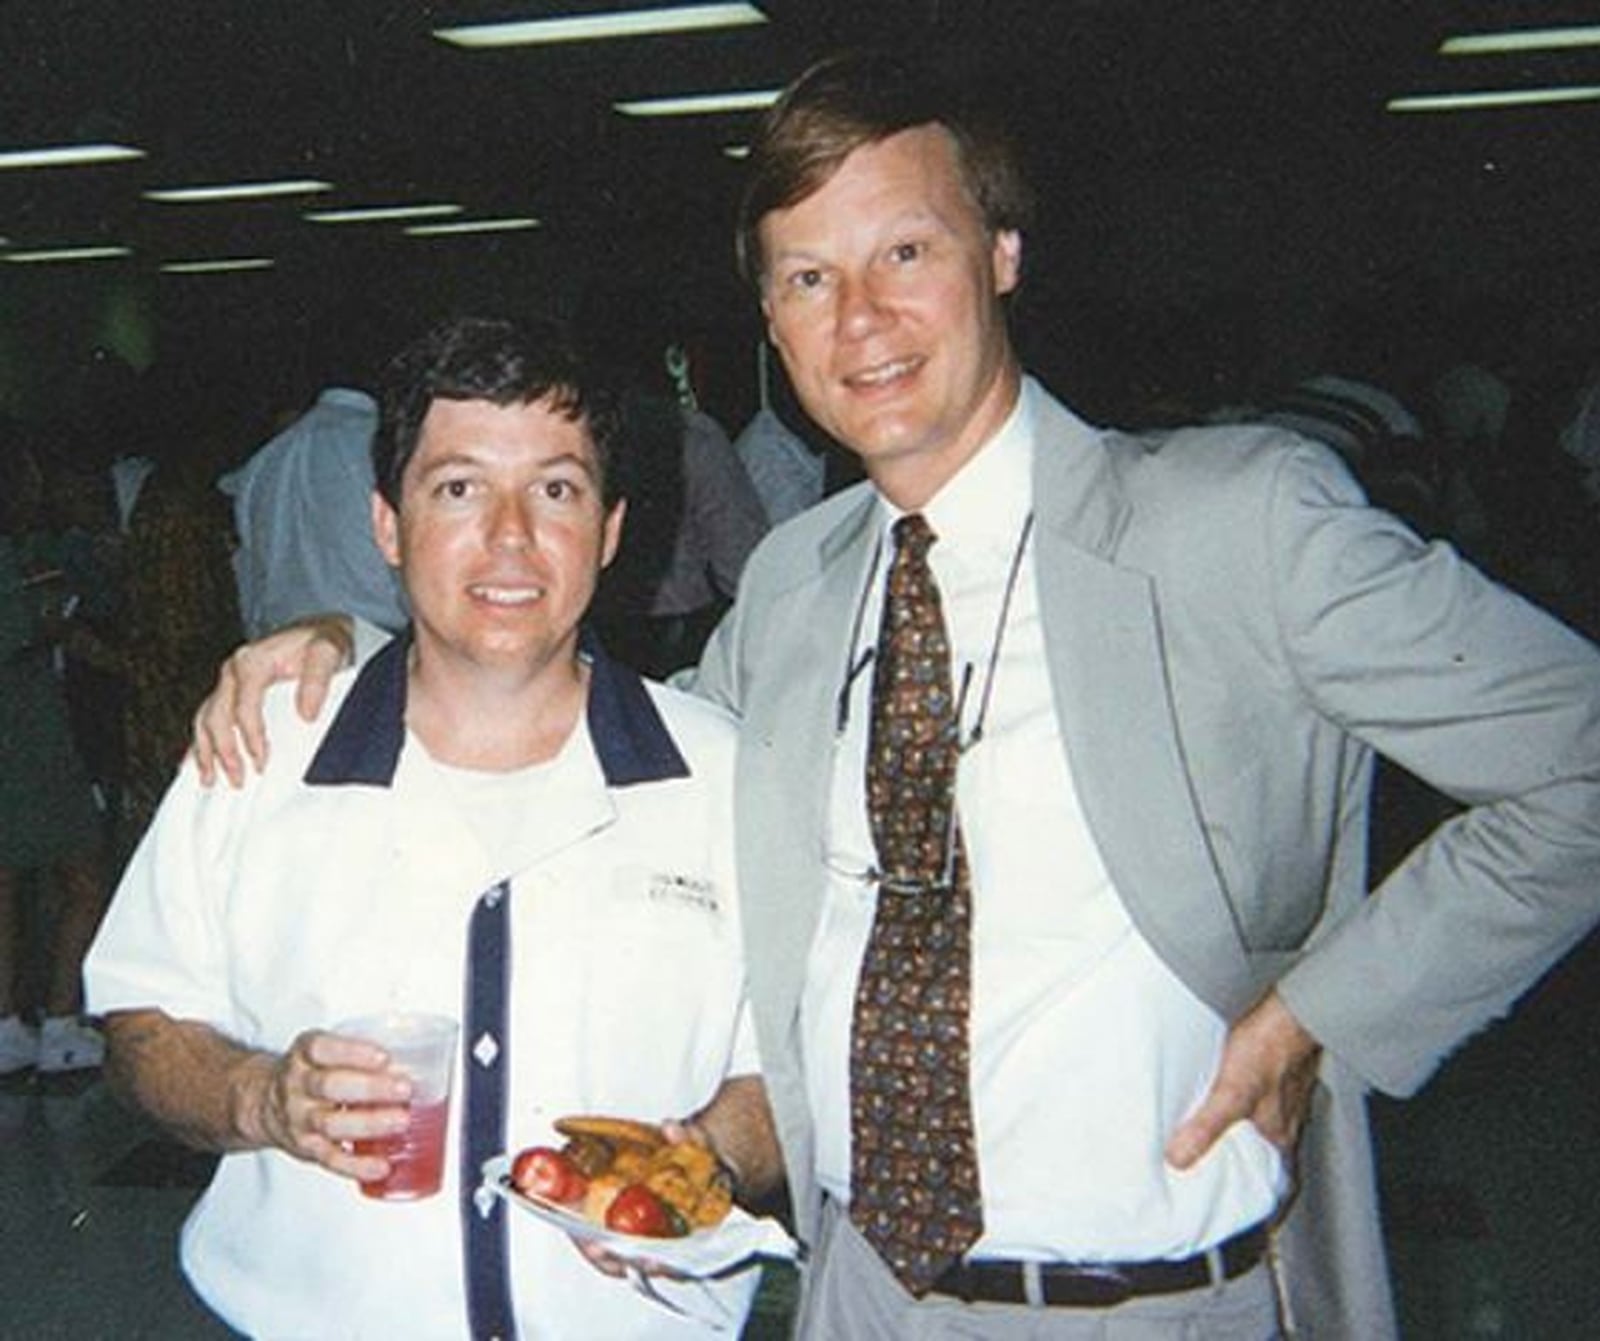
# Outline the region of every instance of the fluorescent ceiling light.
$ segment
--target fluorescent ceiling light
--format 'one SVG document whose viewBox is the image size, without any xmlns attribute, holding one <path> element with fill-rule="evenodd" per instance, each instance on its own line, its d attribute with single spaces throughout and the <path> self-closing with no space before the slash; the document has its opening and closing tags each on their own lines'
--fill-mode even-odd
<svg viewBox="0 0 1600 1341">
<path fill-rule="evenodd" d="M 1567 87 L 1420 95 L 1393 98 L 1385 105 L 1390 112 L 1426 112 L 1471 110 L 1584 102 L 1600 100 L 1600 86 L 1575 86 Z"/>
<path fill-rule="evenodd" d="M 434 37 L 464 48 L 487 48 L 641 36 L 745 26 L 767 22 L 766 15 L 753 5 L 745 3 L 709 3 L 659 8 L 452 27 L 434 30 Z"/>
<path fill-rule="evenodd" d="M 404 229 L 406 235 L 422 237 L 515 231 L 539 228 L 540 220 L 530 217 L 510 217 L 461 221 L 450 223 L 417 225 Z"/>
<path fill-rule="evenodd" d="M 3 254 L 3 260 L 12 263 L 70 262 L 122 258 L 132 255 L 131 248 L 120 246 L 82 246 L 8 252 Z"/>
<path fill-rule="evenodd" d="M 751 150 L 750 144 L 726 144 L 722 150 L 723 154 L 732 159 L 741 160 L 749 157 Z"/>
<path fill-rule="evenodd" d="M 658 116 L 689 115 L 756 110 L 762 109 L 774 103 L 782 92 L 778 89 L 677 96 L 614 103 L 615 110 L 627 115 L 645 117 Z"/>
<path fill-rule="evenodd" d="M 1465 35 L 1448 38 L 1439 46 L 1439 53 L 1445 55 L 1497 54 L 1549 50 L 1561 50 L 1600 45 L 1600 26 L 1575 26 Z"/>
<path fill-rule="evenodd" d="M 256 257 L 185 261 L 174 261 L 161 264 L 160 269 L 164 273 L 191 275 L 254 271 L 272 268 L 275 263 L 272 258 Z"/>
<path fill-rule="evenodd" d="M 0 169 L 85 165 L 142 158 L 146 151 L 128 146 L 108 143 L 91 144 L 54 146 L 22 150 L 0 151 Z"/>
<path fill-rule="evenodd" d="M 457 204 L 428 204 L 361 207 L 309 212 L 301 216 L 307 221 L 326 224 L 344 224 L 400 221 L 414 219 L 447 217 L 463 213 L 463 207 Z"/>
<path fill-rule="evenodd" d="M 319 193 L 333 189 L 330 183 L 311 179 L 290 179 L 284 180 L 229 183 L 145 191 L 144 198 L 164 203 L 205 203 L 217 201 L 257 199 Z"/>
</svg>

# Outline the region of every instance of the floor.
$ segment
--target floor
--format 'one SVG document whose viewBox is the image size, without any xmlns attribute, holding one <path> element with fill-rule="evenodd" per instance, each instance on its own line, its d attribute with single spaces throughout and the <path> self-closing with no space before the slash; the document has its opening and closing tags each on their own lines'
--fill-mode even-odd
<svg viewBox="0 0 1600 1341">
<path fill-rule="evenodd" d="M 1405 1104 L 1381 1101 L 1374 1105 L 1390 1252 L 1404 1337 L 1444 1341 L 1502 1337 L 1528 1341 L 1588 1341 L 1600 1335 L 1600 1011 L 1600 939 L 1593 937 L 1514 1013 L 1456 1055 L 1423 1093 Z"/>
</svg>

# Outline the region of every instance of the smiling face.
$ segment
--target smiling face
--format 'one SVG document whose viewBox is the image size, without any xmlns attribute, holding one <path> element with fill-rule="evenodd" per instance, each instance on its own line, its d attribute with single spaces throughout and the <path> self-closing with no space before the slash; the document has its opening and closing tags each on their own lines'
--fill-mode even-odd
<svg viewBox="0 0 1600 1341">
<path fill-rule="evenodd" d="M 1016 400 L 1020 377 L 1007 335 L 1000 297 L 1017 286 L 1021 241 L 1014 230 L 990 234 L 960 178 L 953 142 L 943 129 L 930 123 L 858 147 L 819 189 L 793 206 L 770 211 L 758 225 L 765 267 L 762 304 L 768 328 L 803 405 L 817 423 L 860 456 L 873 481 L 902 508 L 919 508 L 1001 426 Z"/>
<path fill-rule="evenodd" d="M 601 569 L 614 557 L 625 507 L 604 508 L 599 464 L 587 425 L 553 410 L 547 401 L 500 406 L 485 400 L 434 399 L 425 414 L 415 452 L 403 470 L 398 511 L 377 494 L 373 506 L 375 535 L 386 560 L 400 569 L 413 612 L 418 666 L 537 676 L 548 669 L 564 674 L 576 667 L 578 625 L 591 600 Z"/>
</svg>

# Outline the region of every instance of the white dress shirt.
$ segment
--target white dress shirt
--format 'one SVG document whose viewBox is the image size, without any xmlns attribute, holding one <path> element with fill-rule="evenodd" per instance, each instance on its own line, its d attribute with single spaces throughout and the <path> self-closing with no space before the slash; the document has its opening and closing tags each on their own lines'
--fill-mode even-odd
<svg viewBox="0 0 1600 1341">
<path fill-rule="evenodd" d="M 1163 1163 L 1163 1147 L 1175 1126 L 1203 1098 L 1215 1071 L 1227 1027 L 1156 956 L 1127 916 L 1079 808 L 1052 701 L 1032 547 L 1022 545 L 1031 506 L 1031 381 L 1005 426 L 924 510 L 938 538 L 930 553 L 950 633 L 965 741 L 982 717 L 982 738 L 965 749 L 958 770 L 958 803 L 973 879 L 972 1083 L 986 1229 L 972 1256 L 1092 1261 L 1179 1257 L 1204 1249 L 1272 1214 L 1285 1188 L 1279 1153 L 1248 1124 L 1237 1124 L 1196 1169 L 1181 1174 Z M 884 502 L 879 560 L 866 592 L 846 718 L 839 737 L 830 804 L 829 887 L 809 961 L 803 1015 L 807 1083 L 818 1135 L 818 1173 L 826 1192 L 847 1202 L 850 1176 L 849 1038 L 856 981 L 875 908 L 875 887 L 861 876 L 875 864 L 863 793 L 872 675 L 864 655 L 875 640 L 897 514 Z"/>
</svg>

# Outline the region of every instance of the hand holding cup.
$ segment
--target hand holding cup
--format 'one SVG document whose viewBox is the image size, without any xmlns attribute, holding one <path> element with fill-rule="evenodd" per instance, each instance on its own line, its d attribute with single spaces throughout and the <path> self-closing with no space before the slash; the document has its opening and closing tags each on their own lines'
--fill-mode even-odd
<svg viewBox="0 0 1600 1341">
<path fill-rule="evenodd" d="M 383 1050 L 390 1074 L 401 1080 L 408 1093 L 403 1123 L 384 1122 L 378 1129 L 354 1133 L 350 1142 L 351 1155 L 367 1161 L 381 1160 L 387 1169 L 358 1174 L 365 1196 L 388 1201 L 418 1200 L 436 1194 L 443 1182 L 443 1162 L 458 1025 L 449 1017 L 407 1012 L 389 1012 L 344 1021 L 335 1027 L 335 1034 L 345 1039 L 362 1041 Z M 363 1115 L 359 1105 L 350 1110 L 355 1117 L 375 1117 L 378 1109 Z"/>
</svg>

